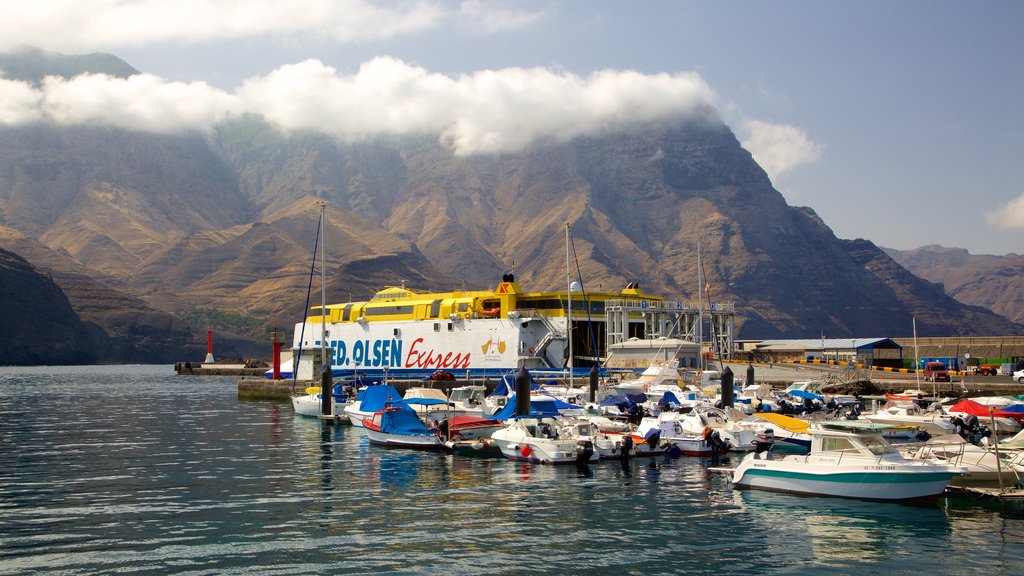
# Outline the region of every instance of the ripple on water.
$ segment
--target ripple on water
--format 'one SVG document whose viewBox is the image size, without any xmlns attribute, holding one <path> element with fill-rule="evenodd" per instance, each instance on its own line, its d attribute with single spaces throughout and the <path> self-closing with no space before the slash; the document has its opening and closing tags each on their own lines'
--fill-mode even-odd
<svg viewBox="0 0 1024 576">
<path fill-rule="evenodd" d="M 582 469 L 370 447 L 362 430 L 295 417 L 286 403 L 238 401 L 234 379 L 177 378 L 167 366 L 0 370 L 0 575 L 50 571 L 71 574 L 134 572 L 197 574 L 395 574 L 522 574 L 526 573 L 649 574 L 899 574 L 1024 573 L 1021 557 L 1024 533 L 1023 515 L 962 502 L 916 507 L 731 490 L 725 475 L 710 474 L 701 459 L 652 459 L 602 463 Z"/>
</svg>

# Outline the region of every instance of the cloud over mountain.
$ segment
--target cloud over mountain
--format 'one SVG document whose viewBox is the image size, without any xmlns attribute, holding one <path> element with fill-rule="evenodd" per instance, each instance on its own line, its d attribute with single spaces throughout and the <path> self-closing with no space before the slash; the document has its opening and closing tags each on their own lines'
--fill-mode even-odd
<svg viewBox="0 0 1024 576">
<path fill-rule="evenodd" d="M 693 73 L 643 74 L 632 71 L 601 70 L 586 77 L 545 68 L 506 68 L 448 77 L 390 57 L 378 57 L 363 64 L 354 74 L 345 74 L 314 59 L 282 66 L 266 75 L 250 78 L 231 93 L 201 82 L 170 82 L 145 73 L 123 78 L 87 73 L 70 79 L 47 77 L 40 86 L 0 79 L 0 126 L 46 121 L 64 125 L 103 124 L 133 130 L 161 133 L 208 130 L 229 117 L 255 113 L 283 130 L 323 132 L 350 141 L 380 134 L 439 134 L 442 141 L 458 155 L 514 151 L 541 139 L 565 141 L 574 137 L 708 111 L 713 104 L 714 93 L 699 75 Z"/>
</svg>

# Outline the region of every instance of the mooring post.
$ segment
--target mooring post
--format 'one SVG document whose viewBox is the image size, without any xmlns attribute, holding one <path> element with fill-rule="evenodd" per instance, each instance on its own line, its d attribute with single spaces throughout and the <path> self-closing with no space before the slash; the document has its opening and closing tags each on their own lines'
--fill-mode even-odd
<svg viewBox="0 0 1024 576">
<path fill-rule="evenodd" d="M 515 377 L 516 391 L 516 412 L 517 416 L 527 416 L 530 412 L 531 377 L 525 366 L 521 366 Z"/>
</svg>

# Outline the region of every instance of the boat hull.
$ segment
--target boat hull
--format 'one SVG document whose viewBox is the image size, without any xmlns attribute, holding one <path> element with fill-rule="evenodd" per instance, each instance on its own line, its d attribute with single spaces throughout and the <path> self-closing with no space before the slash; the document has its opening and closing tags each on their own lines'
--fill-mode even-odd
<svg viewBox="0 0 1024 576">
<path fill-rule="evenodd" d="M 425 435 L 413 434 L 397 434 L 382 432 L 378 430 L 374 430 L 364 425 L 369 442 L 373 444 L 392 447 L 422 449 L 445 449 L 445 445 L 436 434 Z"/>
<path fill-rule="evenodd" d="M 959 474 L 943 467 L 905 467 L 881 465 L 877 466 L 867 465 L 839 466 L 827 471 L 814 471 L 793 463 L 782 461 L 760 460 L 752 464 L 745 460 L 734 474 L 733 483 L 735 487 L 772 491 L 811 496 L 822 496 L 883 501 L 928 500 L 942 495 L 950 481 Z"/>
</svg>

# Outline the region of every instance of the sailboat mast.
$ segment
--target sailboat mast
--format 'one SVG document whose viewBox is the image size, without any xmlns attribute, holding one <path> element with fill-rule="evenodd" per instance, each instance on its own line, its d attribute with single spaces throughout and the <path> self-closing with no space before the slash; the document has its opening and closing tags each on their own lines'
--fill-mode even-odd
<svg viewBox="0 0 1024 576">
<path fill-rule="evenodd" d="M 573 370 L 574 366 L 572 328 L 572 288 L 570 270 L 570 224 L 566 220 L 565 226 L 566 266 L 567 298 L 567 309 L 566 330 L 568 345 L 569 389 L 573 388 L 574 378 Z"/>
<path fill-rule="evenodd" d="M 325 210 L 326 202 L 320 200 L 318 204 L 320 208 L 321 244 L 321 319 L 322 323 L 321 344 L 322 366 L 331 369 L 331 356 L 327 351 L 326 307 L 326 259 L 325 254 L 326 240 L 325 217 Z"/>
<path fill-rule="evenodd" d="M 702 272 L 701 247 L 700 241 L 698 239 L 697 248 L 697 285 L 698 307 L 698 321 L 696 338 L 698 346 L 699 358 L 698 366 L 700 370 L 704 370 L 705 366 L 703 348 L 703 324 L 702 289 L 703 285 L 701 281 Z"/>
</svg>

